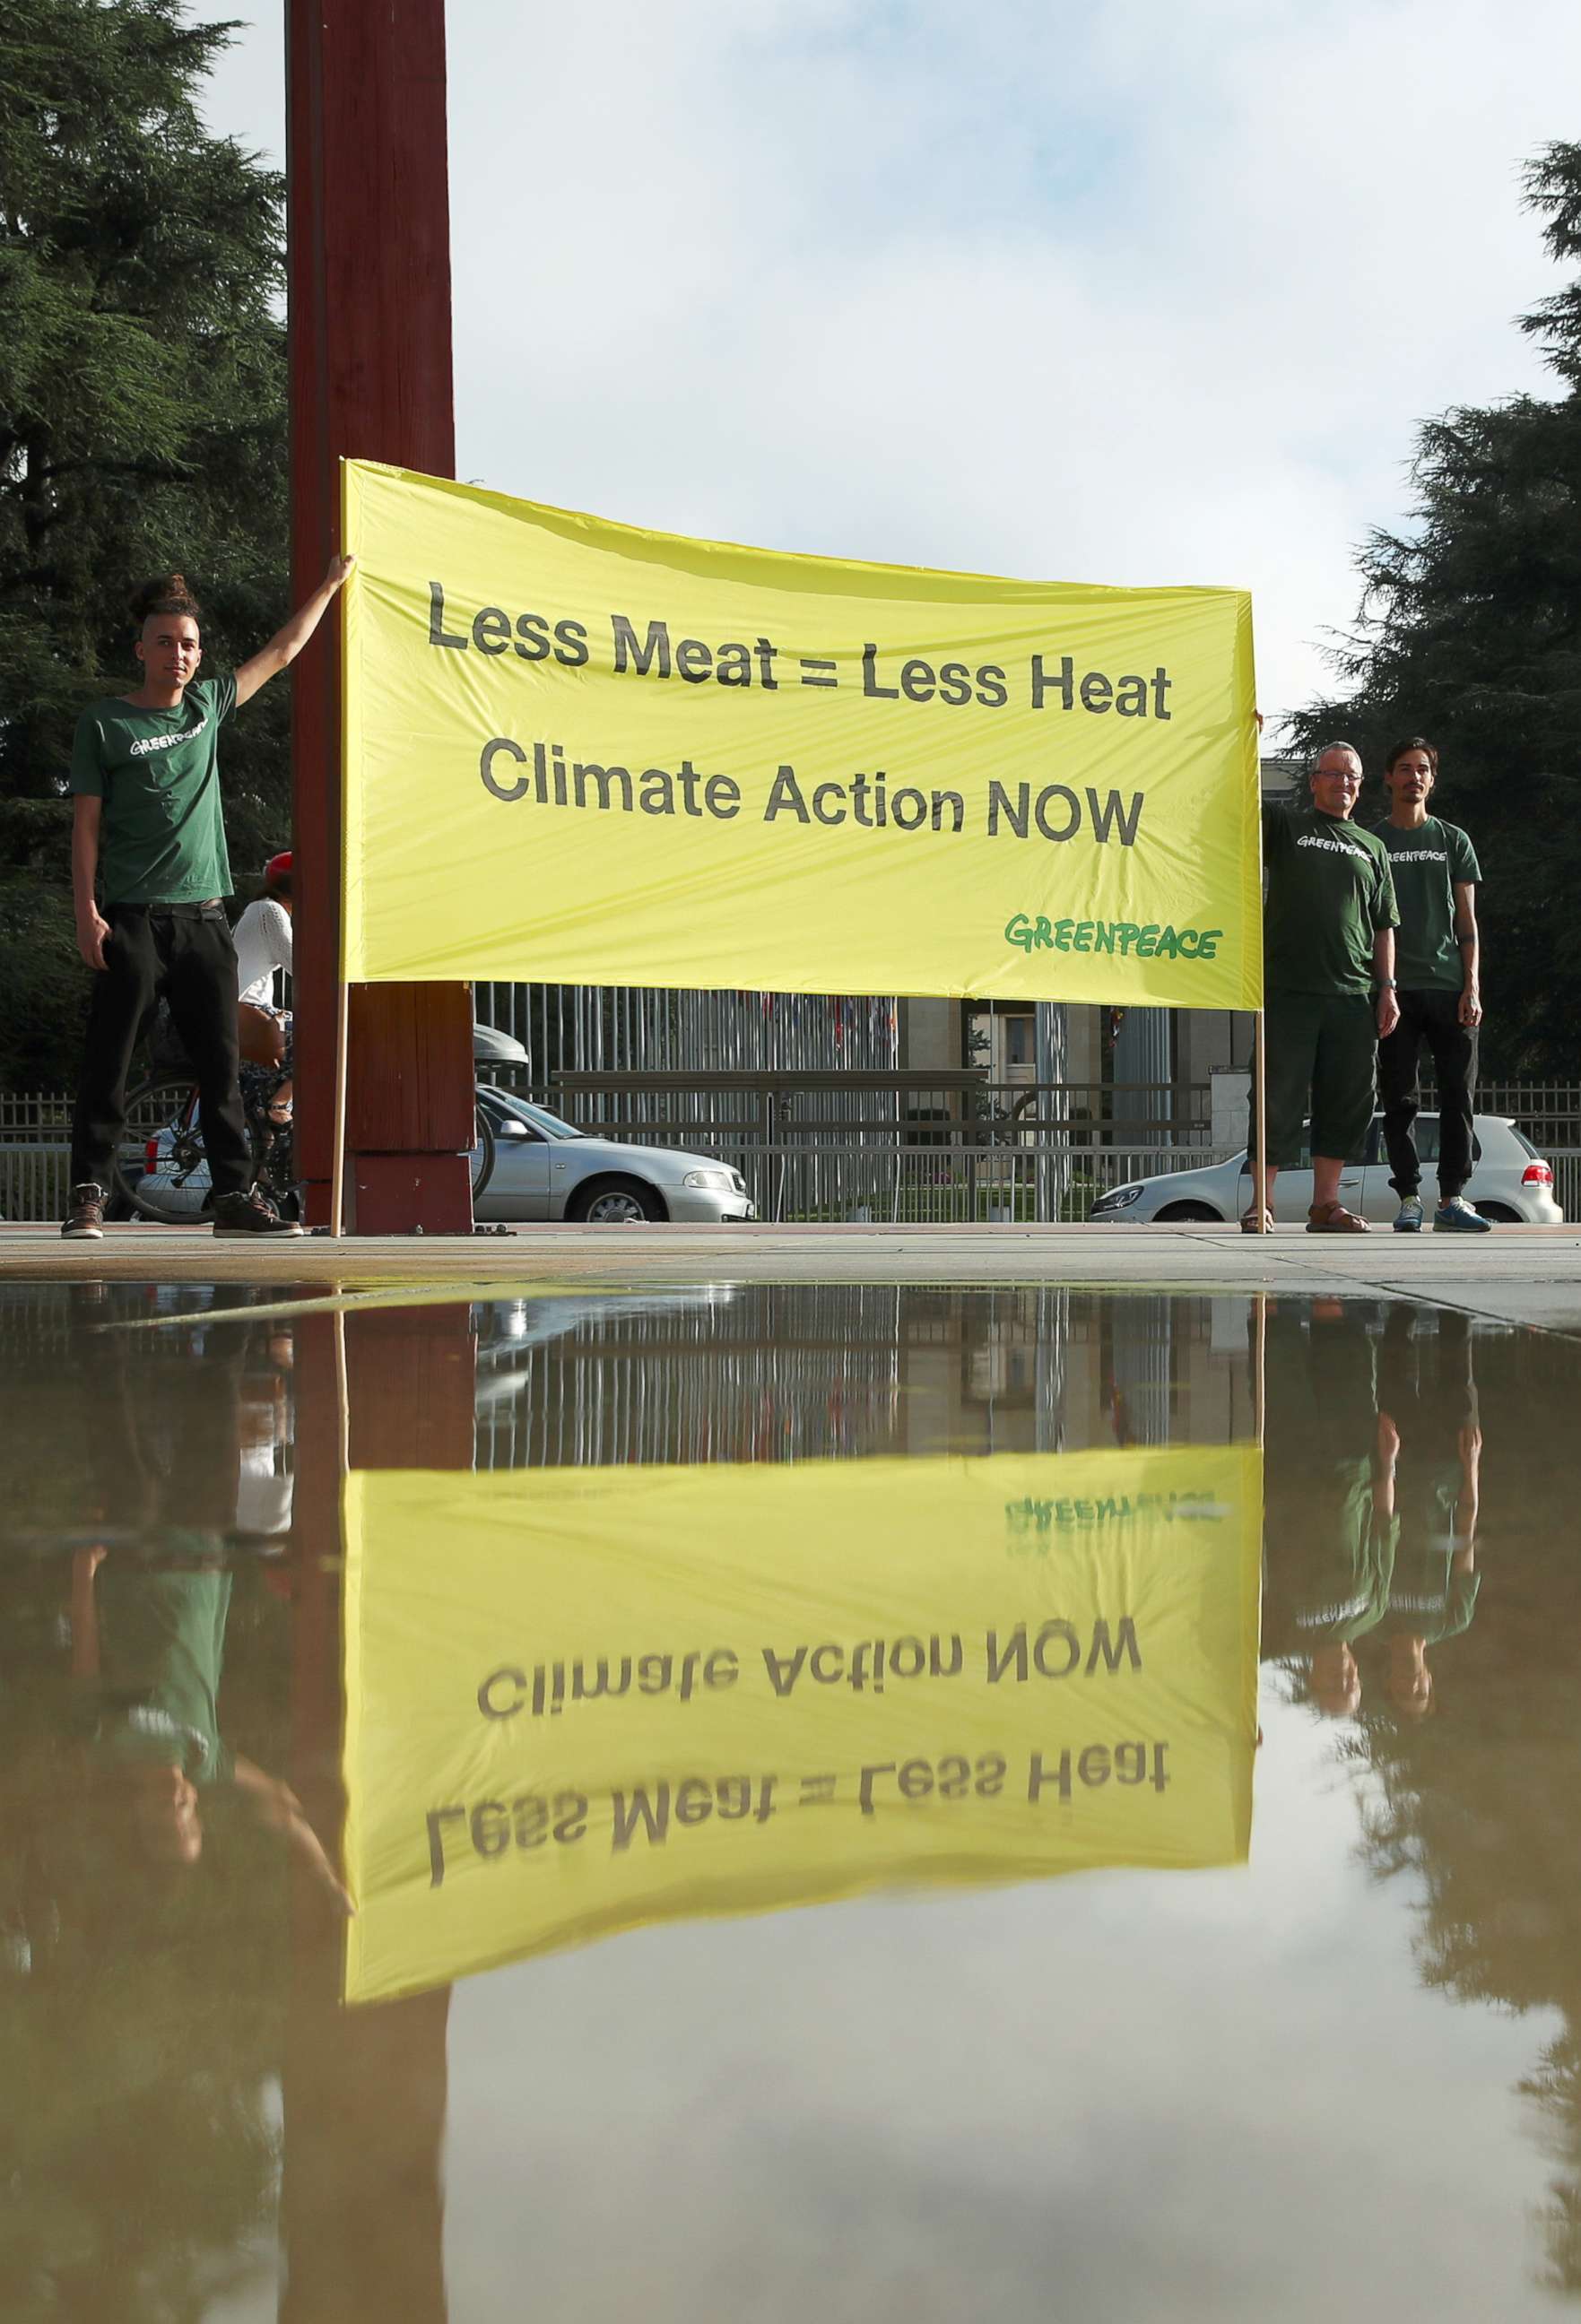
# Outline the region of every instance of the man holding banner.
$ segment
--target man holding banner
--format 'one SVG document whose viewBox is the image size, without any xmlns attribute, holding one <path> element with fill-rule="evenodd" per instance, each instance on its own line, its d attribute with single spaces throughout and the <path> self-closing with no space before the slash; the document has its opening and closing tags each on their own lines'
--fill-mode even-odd
<svg viewBox="0 0 1581 2324">
<path fill-rule="evenodd" d="M 1309 1107 L 1313 1198 L 1307 1231 L 1364 1233 L 1367 1222 L 1339 1203 L 1340 1172 L 1364 1139 L 1374 1104 L 1378 1041 L 1391 1033 L 1399 1019 L 1394 974 L 1394 930 L 1399 919 L 1388 852 L 1381 840 L 1352 821 L 1362 781 L 1361 758 L 1342 741 L 1320 751 L 1310 776 L 1311 805 L 1303 808 L 1269 801 L 1262 808 L 1266 872 L 1264 1062 L 1268 1166 L 1242 1228 L 1259 1231 L 1259 1204 L 1271 1224 L 1271 1190 L 1279 1167 L 1300 1165 L 1303 1121 Z"/>
</svg>

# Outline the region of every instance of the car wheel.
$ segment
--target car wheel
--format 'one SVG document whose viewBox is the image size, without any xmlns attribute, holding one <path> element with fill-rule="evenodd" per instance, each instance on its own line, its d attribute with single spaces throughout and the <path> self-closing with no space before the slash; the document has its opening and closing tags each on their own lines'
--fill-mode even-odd
<svg viewBox="0 0 1581 2324">
<path fill-rule="evenodd" d="M 578 1222 L 605 1223 L 662 1222 L 668 1216 L 661 1199 L 655 1189 L 633 1178 L 599 1180 L 578 1191 L 567 1204 L 567 1218 Z"/>
<path fill-rule="evenodd" d="M 1511 1206 L 1498 1202 L 1479 1202 L 1475 1206 L 1483 1217 L 1492 1222 L 1499 1224 L 1518 1224 L 1525 1222 L 1521 1213 Z"/>
<path fill-rule="evenodd" d="M 1223 1224 L 1221 1214 L 1208 1205 L 1196 1201 L 1186 1201 L 1169 1204 L 1160 1209 L 1156 1215 L 1158 1222 L 1199 1222 Z"/>
</svg>

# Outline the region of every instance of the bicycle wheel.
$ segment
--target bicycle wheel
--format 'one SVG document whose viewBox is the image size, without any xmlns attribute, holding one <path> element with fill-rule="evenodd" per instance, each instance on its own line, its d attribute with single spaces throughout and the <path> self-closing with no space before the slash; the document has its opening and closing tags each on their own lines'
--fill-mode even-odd
<svg viewBox="0 0 1581 2324">
<path fill-rule="evenodd" d="M 143 1217 L 158 1223 L 197 1223 L 202 1217 L 211 1185 L 198 1112 L 198 1093 L 190 1074 L 157 1075 L 133 1092 L 127 1102 L 125 1125 L 112 1164 L 113 1192 Z"/>
<path fill-rule="evenodd" d="M 485 1110 L 480 1105 L 475 1105 L 476 1140 L 472 1151 L 471 1194 L 474 1206 L 487 1186 L 495 1165 L 495 1145 L 492 1126 Z"/>
</svg>

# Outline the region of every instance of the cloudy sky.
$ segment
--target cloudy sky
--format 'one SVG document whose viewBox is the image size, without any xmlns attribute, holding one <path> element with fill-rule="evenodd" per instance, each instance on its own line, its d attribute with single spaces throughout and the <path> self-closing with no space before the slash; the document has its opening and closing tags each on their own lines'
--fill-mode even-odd
<svg viewBox="0 0 1581 2324">
<path fill-rule="evenodd" d="M 611 0 L 579 9 L 526 0 L 450 0 L 448 56 L 459 474 L 519 495 L 682 532 L 865 558 L 1081 581 L 1232 584 L 1254 591 L 1261 702 L 1277 713 L 1323 683 L 1322 640 L 1354 611 L 1354 549 L 1370 526 L 1402 519 L 1413 422 L 1444 406 L 1547 384 L 1512 318 L 1555 285 L 1517 185 L 1520 162 L 1548 139 L 1581 136 L 1581 7 L 1563 0 Z M 282 0 L 253 0 L 253 21 L 212 85 L 213 125 L 277 158 L 283 149 Z"/>
</svg>

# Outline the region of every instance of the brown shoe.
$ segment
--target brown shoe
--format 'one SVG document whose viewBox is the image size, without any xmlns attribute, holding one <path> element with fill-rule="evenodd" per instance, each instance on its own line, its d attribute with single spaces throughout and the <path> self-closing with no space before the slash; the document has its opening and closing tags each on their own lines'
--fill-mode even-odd
<svg viewBox="0 0 1581 2324">
<path fill-rule="evenodd" d="M 1306 1231 L 1309 1233 L 1364 1233 L 1370 1231 L 1367 1221 L 1345 1208 L 1338 1201 L 1327 1205 L 1314 1205 L 1309 1210 Z"/>
<path fill-rule="evenodd" d="M 86 1182 L 71 1188 L 69 1211 L 60 1230 L 64 1239 L 99 1240 L 103 1235 L 106 1191 L 95 1182 Z"/>
<path fill-rule="evenodd" d="M 1243 1214 L 1240 1221 L 1240 1230 L 1243 1233 L 1254 1234 L 1265 1231 L 1271 1231 L 1274 1223 L 1273 1215 L 1271 1210 L 1265 1210 L 1260 1218 L 1257 1209 L 1253 1206 Z"/>
<path fill-rule="evenodd" d="M 303 1231 L 299 1224 L 282 1219 L 256 1186 L 247 1191 L 218 1196 L 215 1201 L 213 1232 L 216 1238 L 263 1237 L 279 1239 L 300 1237 Z"/>
</svg>

